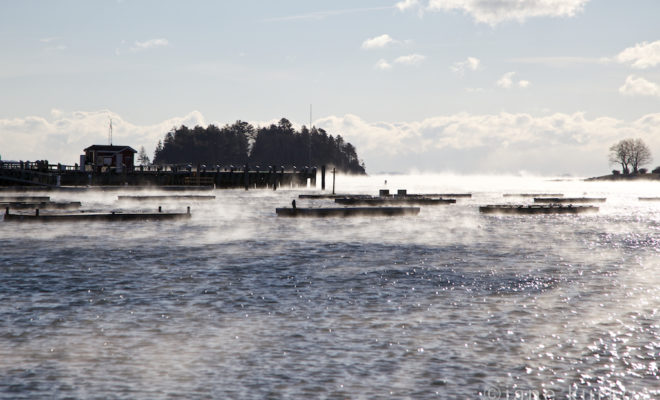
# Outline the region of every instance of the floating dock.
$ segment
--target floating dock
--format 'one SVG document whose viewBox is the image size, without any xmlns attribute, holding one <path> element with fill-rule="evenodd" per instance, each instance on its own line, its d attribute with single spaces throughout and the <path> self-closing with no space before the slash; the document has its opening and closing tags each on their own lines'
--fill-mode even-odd
<svg viewBox="0 0 660 400">
<path fill-rule="evenodd" d="M 456 203 L 456 199 L 440 199 L 434 198 L 412 197 L 395 197 L 391 198 L 337 198 L 333 201 L 338 204 L 349 205 L 367 205 L 371 206 L 392 205 L 408 204 L 415 205 L 439 205 Z"/>
<path fill-rule="evenodd" d="M 560 193 L 519 193 L 517 194 L 513 193 L 509 193 L 507 194 L 503 194 L 503 197 L 524 197 L 528 198 L 545 197 L 563 197 L 564 195 Z"/>
<path fill-rule="evenodd" d="M 50 202 L 50 196 L 0 196 L 0 202 Z"/>
<path fill-rule="evenodd" d="M 121 195 L 117 197 L 119 201 L 138 201 L 161 200 L 212 200 L 217 197 L 213 195 L 156 195 L 134 196 L 123 196 Z"/>
<path fill-rule="evenodd" d="M 0 202 L 0 207 L 8 208 L 13 209 L 76 209 L 81 207 L 81 202 L 77 201 L 73 202 L 52 202 L 48 201 L 46 202 Z"/>
<path fill-rule="evenodd" d="M 641 201 L 660 201 L 660 197 L 639 197 L 638 200 Z"/>
<path fill-rule="evenodd" d="M 446 193 L 424 194 L 409 194 L 397 194 L 392 196 L 397 197 L 403 197 L 416 198 L 420 197 L 429 198 L 471 198 L 473 194 L 469 193 Z"/>
<path fill-rule="evenodd" d="M 605 202 L 607 198 L 575 198 L 553 197 L 534 197 L 534 203 L 586 203 Z"/>
<path fill-rule="evenodd" d="M 153 213 L 125 213 L 121 212 L 101 213 L 56 214 L 40 214 L 38 209 L 32 214 L 13 214 L 6 211 L 4 218 L 4 222 L 71 222 L 94 221 L 141 221 L 164 220 L 172 220 L 187 219 L 191 218 L 189 206 L 186 213 L 165 213 L 161 212 Z"/>
<path fill-rule="evenodd" d="M 417 215 L 420 211 L 420 207 L 344 207 L 340 208 L 276 208 L 276 215 L 284 217 L 340 217 L 363 216 L 390 216 Z"/>
<path fill-rule="evenodd" d="M 374 198 L 370 195 L 360 194 L 300 194 L 297 198 L 304 199 L 326 199 L 347 198 Z"/>
<path fill-rule="evenodd" d="M 593 206 L 574 206 L 570 205 L 566 206 L 560 205 L 489 205 L 479 207 L 479 212 L 487 214 L 516 214 L 520 215 L 539 214 L 577 214 L 598 212 L 600 208 Z"/>
</svg>

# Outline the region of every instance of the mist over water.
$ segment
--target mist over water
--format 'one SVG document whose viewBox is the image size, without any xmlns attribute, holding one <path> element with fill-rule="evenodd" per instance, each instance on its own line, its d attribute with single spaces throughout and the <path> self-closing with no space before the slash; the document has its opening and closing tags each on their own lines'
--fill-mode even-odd
<svg viewBox="0 0 660 400">
<path fill-rule="evenodd" d="M 423 206 L 419 216 L 302 219 L 278 218 L 274 208 L 289 206 L 294 198 L 299 206 L 335 206 L 328 200 L 297 199 L 298 194 L 312 190 L 216 190 L 214 201 L 174 200 L 151 202 L 117 202 L 117 196 L 129 192 L 49 193 L 53 200 L 80 200 L 84 208 L 95 209 L 184 211 L 190 205 L 194 216 L 188 221 L 38 224 L 0 223 L 0 398 L 356 398 L 510 398 L 537 393 L 551 399 L 593 394 L 609 398 L 659 398 L 660 308 L 660 202 L 639 202 L 638 197 L 660 196 L 660 186 L 654 182 L 603 183 L 528 177 L 421 175 L 353 177 L 337 176 L 337 193 L 377 194 L 379 189 L 407 189 L 409 193 L 473 193 L 451 205 Z M 567 197 L 608 197 L 596 215 L 481 216 L 477 206 L 489 204 L 529 204 L 532 199 L 502 197 L 504 193 L 562 193 Z"/>
</svg>

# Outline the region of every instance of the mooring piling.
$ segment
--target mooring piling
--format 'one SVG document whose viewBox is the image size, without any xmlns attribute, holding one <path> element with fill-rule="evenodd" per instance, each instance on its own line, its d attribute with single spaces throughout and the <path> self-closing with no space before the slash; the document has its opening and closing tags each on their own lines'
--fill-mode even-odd
<svg viewBox="0 0 660 400">
<path fill-rule="evenodd" d="M 332 193 L 334 196 L 335 192 L 335 182 L 336 168 L 333 167 L 333 172 L 332 170 L 333 176 L 333 182 Z"/>
<path fill-rule="evenodd" d="M 324 191 L 325 189 L 325 181 L 326 167 L 324 164 L 321 168 L 321 190 Z"/>
</svg>

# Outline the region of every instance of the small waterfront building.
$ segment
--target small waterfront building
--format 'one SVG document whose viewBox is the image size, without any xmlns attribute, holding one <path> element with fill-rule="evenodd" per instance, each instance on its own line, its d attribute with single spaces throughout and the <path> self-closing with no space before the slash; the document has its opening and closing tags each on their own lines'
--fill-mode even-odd
<svg viewBox="0 0 660 400">
<path fill-rule="evenodd" d="M 118 172 L 133 170 L 134 164 L 134 155 L 138 152 L 129 146 L 109 145 L 92 145 L 84 150 L 84 164 L 81 156 L 81 165 L 89 166 L 92 171 L 97 172 L 101 172 L 111 170 Z"/>
</svg>

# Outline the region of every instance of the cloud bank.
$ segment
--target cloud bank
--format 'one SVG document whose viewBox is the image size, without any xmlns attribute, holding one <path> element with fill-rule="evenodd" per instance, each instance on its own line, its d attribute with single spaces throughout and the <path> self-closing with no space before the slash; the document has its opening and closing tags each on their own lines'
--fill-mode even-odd
<svg viewBox="0 0 660 400">
<path fill-rule="evenodd" d="M 368 121 L 356 115 L 329 116 L 315 120 L 314 125 L 345 139 L 355 145 L 369 172 L 423 170 L 468 173 L 515 173 L 523 171 L 549 175 L 567 173 L 581 176 L 606 174 L 610 168 L 607 161 L 608 146 L 624 138 L 641 137 L 656 155 L 660 154 L 660 113 L 649 114 L 631 122 L 607 117 L 588 118 L 583 112 L 570 114 L 561 113 L 539 116 L 522 113 L 477 114 L 463 113 L 436 116 L 418 121 L 400 122 Z M 132 146 L 137 149 L 143 145 L 151 156 L 157 142 L 174 126 L 206 126 L 207 122 L 201 113 L 196 111 L 149 125 L 134 124 L 107 110 L 93 111 L 65 112 L 54 110 L 49 118 L 34 116 L 10 119 L 0 119 L 0 146 L 2 159 L 25 160 L 47 159 L 52 162 L 76 164 L 83 149 L 91 144 L 107 144 L 108 116 L 113 120 L 113 143 Z"/>
<path fill-rule="evenodd" d="M 128 145 L 138 150 L 144 145 L 151 157 L 156 145 L 172 127 L 182 125 L 191 126 L 207 124 L 200 112 L 194 111 L 182 117 L 175 117 L 150 125 L 137 125 L 125 120 L 119 115 L 108 110 L 94 111 L 80 111 L 67 113 L 57 110 L 52 110 L 50 118 L 31 116 L 23 118 L 0 119 L 0 155 L 3 160 L 26 160 L 47 159 L 51 162 L 59 162 L 69 165 L 79 162 L 79 155 L 83 153 L 83 149 L 94 144 L 107 144 L 109 121 L 111 117 L 113 126 L 113 144 Z"/>
<path fill-rule="evenodd" d="M 345 139 L 356 145 L 359 155 L 364 158 L 369 172 L 410 170 L 449 171 L 468 173 L 480 172 L 515 173 L 523 170 L 548 175 L 566 173 L 577 175 L 605 175 L 609 170 L 607 155 L 609 146 L 622 138 L 639 137 L 646 141 L 654 154 L 660 154 L 660 113 L 647 115 L 635 121 L 629 122 L 607 117 L 587 118 L 585 114 L 579 112 L 572 114 L 559 113 L 541 117 L 523 113 L 516 114 L 508 113 L 477 115 L 466 113 L 434 117 L 412 122 L 368 122 L 355 115 L 331 116 L 318 120 L 314 123 L 332 133 L 341 133 Z"/>
</svg>

